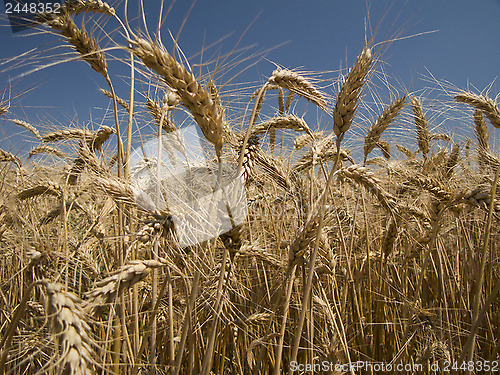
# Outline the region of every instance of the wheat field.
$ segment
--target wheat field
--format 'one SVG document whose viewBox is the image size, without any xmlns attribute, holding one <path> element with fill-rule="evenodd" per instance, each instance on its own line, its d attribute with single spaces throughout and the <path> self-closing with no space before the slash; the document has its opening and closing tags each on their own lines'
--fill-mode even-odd
<svg viewBox="0 0 500 375">
<path fill-rule="evenodd" d="M 319 79 L 317 75 L 283 67 L 268 72 L 268 80 L 235 90 L 209 75 L 199 76 L 179 50 L 165 46 L 156 38 L 130 28 L 124 17 L 102 0 L 71 0 L 63 5 L 59 14 L 40 14 L 36 28 L 51 34 L 88 65 L 102 83 L 102 101 L 111 107 L 108 126 L 43 128 L 15 115 L 6 96 L 0 103 L 0 119 L 24 128 L 36 142 L 26 160 L 7 150 L 0 150 L 0 201 L 1 343 L 0 374 L 259 374 L 304 373 L 327 374 L 418 373 L 488 373 L 498 369 L 500 343 L 499 192 L 500 156 L 492 139 L 500 130 L 500 110 L 494 97 L 449 86 L 441 106 L 430 106 L 426 96 L 407 90 L 393 91 L 386 103 L 372 99 L 385 45 L 370 39 L 359 50 L 358 58 L 339 78 Z M 214 196 L 229 177 L 240 194 L 236 202 L 223 204 L 228 226 L 212 235 L 198 232 L 168 196 L 185 193 L 177 182 L 163 180 L 161 147 L 185 158 L 192 144 L 178 139 L 184 124 L 192 124 L 199 133 L 206 166 L 189 176 L 188 193 L 203 188 Z M 81 15 L 119 25 L 113 48 L 102 48 L 93 31 L 74 20 Z M 435 111 L 451 112 L 464 123 L 466 136 L 459 138 L 439 126 Z M 129 69 L 129 91 L 115 91 L 116 77 L 107 60 L 116 54 Z M 309 124 L 301 111 L 304 107 L 321 112 L 325 124 Z M 148 190 L 136 181 L 144 169 L 150 178 Z M 159 149 L 146 157 L 149 139 Z M 326 85 L 338 87 L 334 96 L 326 94 Z M 354 132 L 358 134 L 358 144 L 346 140 Z M 145 81 L 155 89 L 140 92 Z M 393 129 L 407 136 L 386 135 Z M 195 193 L 189 198 L 203 207 Z M 217 224 L 219 215 L 206 219 Z"/>
</svg>

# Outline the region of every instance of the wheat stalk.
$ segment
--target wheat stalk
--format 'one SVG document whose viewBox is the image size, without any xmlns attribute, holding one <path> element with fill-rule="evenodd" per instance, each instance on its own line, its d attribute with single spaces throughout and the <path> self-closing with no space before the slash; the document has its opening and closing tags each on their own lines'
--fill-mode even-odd
<svg viewBox="0 0 500 375">
<path fill-rule="evenodd" d="M 500 110 L 497 105 L 495 101 L 488 97 L 467 92 L 462 92 L 455 96 L 456 101 L 468 104 L 483 112 L 483 113 L 490 121 L 493 126 L 500 129 Z"/>
<path fill-rule="evenodd" d="M 178 94 L 181 102 L 191 113 L 207 140 L 214 144 L 217 155 L 221 155 L 223 143 L 223 116 L 214 102 L 210 93 L 200 85 L 192 73 L 187 70 L 182 64 L 178 62 L 161 46 L 155 45 L 144 39 L 137 38 L 134 40 L 127 40 L 131 46 L 131 50 L 146 66 L 154 71 L 162 77 L 169 87 Z"/>
<path fill-rule="evenodd" d="M 366 80 L 373 62 L 372 52 L 371 49 L 366 46 L 358 57 L 356 62 L 348 74 L 346 79 L 338 95 L 333 114 L 334 121 L 333 130 L 336 136 L 342 138 L 345 133 L 350 127 L 356 110 L 361 93 L 362 87 Z"/>
</svg>

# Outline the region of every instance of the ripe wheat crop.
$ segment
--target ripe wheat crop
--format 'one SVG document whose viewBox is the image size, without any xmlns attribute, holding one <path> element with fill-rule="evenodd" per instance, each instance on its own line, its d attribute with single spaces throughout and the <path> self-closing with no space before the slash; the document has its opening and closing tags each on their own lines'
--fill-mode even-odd
<svg viewBox="0 0 500 375">
<path fill-rule="evenodd" d="M 438 128 L 423 95 L 404 91 L 371 109 L 373 115 L 357 150 L 344 140 L 362 123 L 359 111 L 373 104 L 365 98 L 376 73 L 382 57 L 371 42 L 359 47 L 359 56 L 342 80 L 331 79 L 336 95 L 329 97 L 311 75 L 283 68 L 268 72 L 268 79 L 257 90 L 250 84 L 237 95 L 245 98 L 239 115 L 227 115 L 232 95 L 213 75 L 199 76 L 185 59 L 141 28 L 140 35 L 105 1 L 67 0 L 60 14 L 39 16 L 37 28 L 54 34 L 103 79 L 109 90 L 101 89 L 103 108 L 112 100 L 113 124 L 43 130 L 20 118 L 4 97 L 0 103 L 0 121 L 12 121 L 34 137 L 27 159 L 0 148 L 0 289 L 2 301 L 0 374 L 277 374 L 294 372 L 290 363 L 343 365 L 360 361 L 390 364 L 421 364 L 427 370 L 432 363 L 498 361 L 500 345 L 499 263 L 500 241 L 499 154 L 490 138 L 499 129 L 500 108 L 493 98 L 458 89 L 447 99 L 468 125 L 469 141 L 458 142 Z M 228 178 L 225 163 L 243 176 L 245 219 L 236 223 L 238 213 L 228 203 L 219 208 L 227 214 L 230 229 L 189 246 L 180 246 L 183 228 L 179 218 L 181 209 L 168 199 L 172 191 L 182 192 L 187 180 L 214 195 Z M 185 128 L 182 121 L 190 121 L 205 139 L 199 153 L 207 156 L 205 166 L 196 165 L 173 182 L 157 181 L 163 149 L 176 168 L 188 164 L 189 145 L 173 134 Z M 129 92 L 115 93 L 113 82 L 119 79 L 107 63 L 113 53 L 134 73 L 145 75 L 154 87 L 143 92 L 130 73 Z M 104 50 L 95 36 L 74 20 L 83 13 L 97 23 L 117 21 L 121 32 L 109 35 L 117 49 Z M 300 101 L 322 113 L 329 123 L 325 127 L 307 122 L 300 112 Z M 404 143 L 385 135 L 393 127 L 415 136 Z M 202 197 L 193 193 L 185 198 L 202 206 Z M 155 156 L 148 155 L 149 139 L 155 140 Z M 122 139 L 122 134 L 140 134 L 141 142 L 130 136 Z M 316 373 L 356 373 L 352 367 L 345 371 Z M 142 152 L 145 156 L 139 164 L 135 158 Z M 281 134 L 281 144 L 276 144 L 276 132 Z M 218 217 L 214 210 L 206 221 Z"/>
</svg>

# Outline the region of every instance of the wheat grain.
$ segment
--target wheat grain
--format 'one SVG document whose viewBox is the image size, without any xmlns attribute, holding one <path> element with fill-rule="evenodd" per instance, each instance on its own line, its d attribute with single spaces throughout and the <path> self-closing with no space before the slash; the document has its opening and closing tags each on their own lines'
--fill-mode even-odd
<svg viewBox="0 0 500 375">
<path fill-rule="evenodd" d="M 93 181 L 97 187 L 103 190 L 108 194 L 115 200 L 131 204 L 135 204 L 134 193 L 132 189 L 129 185 L 122 182 L 118 179 L 114 177 L 106 177 L 96 176 Z"/>
<path fill-rule="evenodd" d="M 278 88 L 278 111 L 281 117 L 282 116 L 285 114 L 285 106 L 284 93 L 283 88 L 279 87 Z"/>
<path fill-rule="evenodd" d="M 347 132 L 351 125 L 358 103 L 361 94 L 361 90 L 365 82 L 373 63 L 373 59 L 371 49 L 366 46 L 358 57 L 356 62 L 348 74 L 346 79 L 338 95 L 333 114 L 334 121 L 333 130 L 336 136 L 340 138 Z"/>
<path fill-rule="evenodd" d="M 475 125 L 475 132 L 478 143 L 480 149 L 485 151 L 489 151 L 489 135 L 488 131 L 487 126 L 483 118 L 483 113 L 479 110 L 475 110 L 473 118 Z"/>
<path fill-rule="evenodd" d="M 391 156 L 390 146 L 389 145 L 386 141 L 380 140 L 376 143 L 376 147 L 377 147 L 381 150 L 383 155 L 385 159 L 389 160 Z"/>
<path fill-rule="evenodd" d="M 251 136 L 248 140 L 246 150 L 245 148 L 242 166 L 243 175 L 247 184 L 250 182 L 250 179 L 253 174 L 255 165 L 255 161 L 257 153 L 260 152 L 259 147 L 259 141 L 257 136 Z M 243 140 L 239 140 L 239 146 L 238 150 L 241 151 L 242 143 L 243 145 Z"/>
<path fill-rule="evenodd" d="M 490 121 L 493 126 L 500 129 L 500 110 L 495 102 L 491 98 L 480 95 L 478 95 L 468 92 L 462 92 L 455 96 L 455 100 L 458 102 L 462 102 L 470 105 L 483 112 L 483 113 Z"/>
<path fill-rule="evenodd" d="M 381 247 L 381 252 L 386 260 L 389 257 L 393 250 L 398 235 L 398 231 L 399 225 L 398 221 L 392 217 L 391 217 L 387 225 L 383 239 Z"/>
<path fill-rule="evenodd" d="M 131 46 L 131 50 L 146 66 L 154 71 L 161 76 L 170 88 L 176 92 L 179 96 L 181 103 L 190 111 L 205 137 L 209 141 L 214 144 L 217 155 L 221 154 L 223 143 L 223 118 L 212 98 L 209 92 L 201 86 L 192 73 L 187 70 L 183 65 L 178 62 L 162 47 L 151 43 L 144 39 L 137 38 L 134 40 L 127 40 Z"/>
<path fill-rule="evenodd" d="M 332 137 L 327 137 L 313 142 L 311 149 L 302 156 L 293 167 L 293 170 L 300 173 L 309 169 L 321 163 L 336 159 L 337 155 L 337 151 L 334 147 L 334 141 Z M 340 149 L 340 161 L 349 161 L 354 164 L 354 162 L 350 155 L 350 151 Z"/>
<path fill-rule="evenodd" d="M 0 102 L 0 116 L 1 116 L 7 113 L 8 112 L 8 108 L 9 108 L 7 104 L 8 103 Z"/>
<path fill-rule="evenodd" d="M 415 157 L 415 153 L 410 150 L 407 148 L 401 145 L 397 144 L 396 147 L 399 151 L 405 155 L 408 159 L 412 159 Z"/>
<path fill-rule="evenodd" d="M 469 204 L 481 208 L 487 212 L 491 203 L 491 187 L 480 186 L 467 192 L 463 195 L 463 200 Z M 494 199 L 493 209 L 496 214 L 500 214 L 500 199 Z"/>
<path fill-rule="evenodd" d="M 111 135 L 115 133 L 115 131 L 111 128 L 107 126 L 102 126 L 93 136 L 91 140 L 88 141 L 88 146 L 92 151 L 101 149 L 103 144 L 108 140 Z"/>
<path fill-rule="evenodd" d="M 317 233 L 317 229 L 320 221 L 320 217 L 319 213 L 309 218 L 299 231 L 292 243 L 290 244 L 289 253 L 289 270 L 299 259 L 303 258 L 303 257 L 309 246 L 316 237 Z M 325 212 L 323 222 L 327 223 L 333 218 L 333 214 L 336 210 L 332 207 L 327 207 Z"/>
<path fill-rule="evenodd" d="M 444 188 L 441 183 L 434 178 L 424 176 L 417 175 L 408 177 L 408 182 L 418 186 L 425 190 L 429 191 L 436 198 L 441 202 L 448 202 L 452 200 L 454 196 L 451 192 Z"/>
</svg>

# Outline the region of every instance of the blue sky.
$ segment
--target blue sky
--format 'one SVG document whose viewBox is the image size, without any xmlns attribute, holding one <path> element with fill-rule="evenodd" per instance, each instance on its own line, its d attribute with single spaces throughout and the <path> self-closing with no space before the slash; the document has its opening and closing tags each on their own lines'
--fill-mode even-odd
<svg viewBox="0 0 500 375">
<path fill-rule="evenodd" d="M 229 52 L 239 41 L 238 48 L 247 48 L 240 58 L 267 51 L 264 58 L 231 82 L 262 82 L 275 68 L 274 63 L 290 68 L 308 71 L 332 71 L 331 78 L 339 74 L 334 71 L 352 65 L 364 42 L 366 21 L 369 13 L 369 29 L 376 30 L 374 41 L 379 42 L 394 37 L 413 37 L 393 42 L 381 57 L 384 69 L 400 92 L 419 90 L 430 86 L 425 77 L 433 76 L 437 79 L 449 81 L 458 88 L 465 88 L 469 84 L 481 91 L 493 82 L 490 93 L 494 98 L 498 93 L 498 85 L 495 81 L 500 71 L 500 21 L 500 0 L 459 0 L 437 1 L 433 0 L 391 1 L 380 0 L 369 2 L 362 0 L 246 0 L 198 0 L 191 11 L 179 38 L 180 47 L 195 65 L 200 61 L 199 53 L 203 47 L 221 41 L 203 53 L 204 61 Z M 21 118 L 45 129 L 51 126 L 64 127 L 71 125 L 72 120 L 84 125 L 91 121 L 100 122 L 109 103 L 98 91 L 98 87 L 106 87 L 103 79 L 84 63 L 76 61 L 58 64 L 13 80 L 40 64 L 45 65 L 61 61 L 69 50 L 61 47 L 59 36 L 28 32 L 12 34 L 4 13 L 4 4 L 0 3 L 0 82 L 0 92 L 4 92 L 4 97 L 21 95 L 14 99 L 7 118 Z M 26 153 L 36 143 L 33 137 L 1 118 L 0 129 L 3 138 L 0 147 Z M 172 46 L 168 31 L 176 35 L 187 14 L 192 2 L 179 0 L 173 6 L 162 27 L 162 38 L 168 49 Z M 110 60 L 110 69 L 121 97 L 128 97 L 122 76 L 128 74 L 125 64 Z M 146 13 L 149 29 L 155 30 L 161 1 L 147 0 Z M 96 29 L 93 34 L 102 39 L 103 46 L 113 47 L 104 34 L 118 27 L 115 21 L 109 20 L 104 30 Z M 239 67 L 221 78 L 221 83 L 258 59 L 251 58 L 240 63 Z M 129 17 L 137 16 L 137 1 L 131 0 L 129 6 Z M 108 53 L 119 58 L 127 56 L 124 52 L 115 50 Z M 122 36 L 115 33 L 113 38 L 118 44 L 125 45 Z M 30 50 L 29 58 L 9 60 Z M 86 17 L 87 27 L 92 28 L 94 18 Z M 123 15 L 123 1 L 116 7 L 119 15 Z M 138 86 L 142 90 L 147 90 L 146 86 Z M 328 94 L 335 95 L 333 88 Z"/>
</svg>

